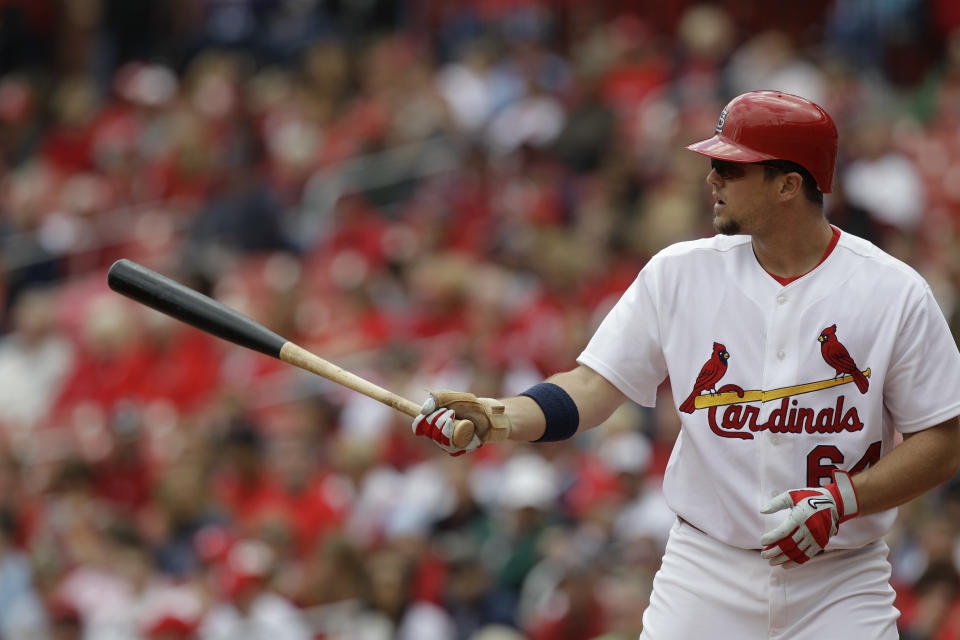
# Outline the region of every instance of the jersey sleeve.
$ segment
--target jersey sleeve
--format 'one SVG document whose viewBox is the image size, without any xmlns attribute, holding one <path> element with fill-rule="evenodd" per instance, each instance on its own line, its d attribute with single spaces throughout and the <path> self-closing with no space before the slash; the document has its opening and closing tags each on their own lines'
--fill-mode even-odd
<svg viewBox="0 0 960 640">
<path fill-rule="evenodd" d="M 606 316 L 577 360 L 581 364 L 588 366 L 606 379 L 632 400 L 642 406 L 655 406 L 657 388 L 666 376 L 666 364 L 663 357 L 657 308 L 648 288 L 645 268 Z"/>
<path fill-rule="evenodd" d="M 897 429 L 904 433 L 915 432 L 941 423 L 960 414 L 960 354 L 941 310 L 927 286 L 923 296 L 906 317 L 894 347 L 889 371 L 884 384 L 885 408 L 890 414 Z"/>
</svg>

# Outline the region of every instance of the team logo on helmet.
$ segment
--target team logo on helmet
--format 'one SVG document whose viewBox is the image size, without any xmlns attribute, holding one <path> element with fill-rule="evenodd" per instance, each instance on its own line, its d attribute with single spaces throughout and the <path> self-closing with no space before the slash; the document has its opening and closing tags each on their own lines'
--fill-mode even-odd
<svg viewBox="0 0 960 640">
<path fill-rule="evenodd" d="M 725 123 L 725 119 L 727 114 L 727 110 L 725 107 L 721 112 L 715 130 L 716 133 L 721 133 L 723 129 Z"/>
</svg>

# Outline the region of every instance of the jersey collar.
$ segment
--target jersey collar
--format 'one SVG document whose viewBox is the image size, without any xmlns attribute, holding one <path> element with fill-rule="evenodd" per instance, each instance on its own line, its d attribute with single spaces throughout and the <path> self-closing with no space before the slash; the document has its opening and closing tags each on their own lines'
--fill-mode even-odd
<svg viewBox="0 0 960 640">
<path fill-rule="evenodd" d="M 805 273 L 796 276 L 788 277 L 781 277 L 773 274 L 765 270 L 767 274 L 775 280 L 782 286 L 786 286 L 810 273 L 822 264 L 829 256 L 837 245 L 841 234 L 840 230 L 836 227 L 831 225 L 833 232 L 831 240 L 824 254 L 818 263 Z"/>
</svg>

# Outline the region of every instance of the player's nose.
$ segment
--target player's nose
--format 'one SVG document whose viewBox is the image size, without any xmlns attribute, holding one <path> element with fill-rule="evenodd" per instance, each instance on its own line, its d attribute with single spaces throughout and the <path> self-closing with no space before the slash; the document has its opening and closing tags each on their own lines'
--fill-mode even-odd
<svg viewBox="0 0 960 640">
<path fill-rule="evenodd" d="M 713 168 L 711 168 L 705 178 L 706 182 L 710 185 L 715 187 L 721 185 L 723 181 L 718 172 Z"/>
</svg>

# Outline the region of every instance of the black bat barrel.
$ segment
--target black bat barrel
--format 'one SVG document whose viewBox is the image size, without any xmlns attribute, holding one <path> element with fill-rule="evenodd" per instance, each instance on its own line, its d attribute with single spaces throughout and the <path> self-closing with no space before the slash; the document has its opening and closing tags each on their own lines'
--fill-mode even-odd
<svg viewBox="0 0 960 640">
<path fill-rule="evenodd" d="M 128 259 L 120 259 L 115 262 L 108 271 L 107 279 L 109 287 L 115 291 L 138 302 L 209 333 L 244 347 L 255 350 L 270 356 L 279 358 L 280 351 L 287 340 L 241 313 L 186 286 Z"/>
</svg>

